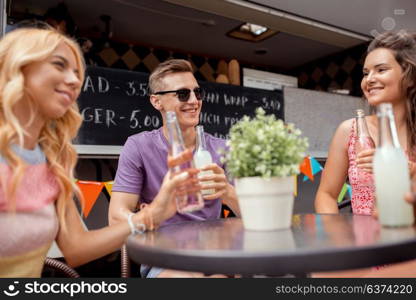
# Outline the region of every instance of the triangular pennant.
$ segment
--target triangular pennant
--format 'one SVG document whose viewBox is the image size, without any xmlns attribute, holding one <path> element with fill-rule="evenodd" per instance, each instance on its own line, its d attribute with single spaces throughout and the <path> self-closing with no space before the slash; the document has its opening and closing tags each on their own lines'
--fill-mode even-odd
<svg viewBox="0 0 416 300">
<path fill-rule="evenodd" d="M 312 170 L 311 166 L 310 157 L 308 156 L 309 157 L 305 157 L 300 166 L 300 172 L 305 175 L 312 181 L 314 180 L 313 173 L 312 175 Z"/>
<path fill-rule="evenodd" d="M 229 210 L 225 209 L 223 209 L 224 217 L 225 218 L 227 218 L 230 212 Z"/>
<path fill-rule="evenodd" d="M 84 199 L 83 214 L 85 218 L 88 217 L 88 216 L 98 197 L 104 185 L 102 182 L 88 181 L 78 181 L 77 183 L 83 195 Z"/>
<path fill-rule="evenodd" d="M 322 219 L 322 215 L 316 214 L 315 217 L 315 228 L 316 236 L 319 238 L 328 238 L 326 237 L 327 233 L 327 229 L 324 229 L 324 223 Z"/>
<path fill-rule="evenodd" d="M 305 229 L 306 227 L 308 231 L 308 235 L 311 234 L 315 234 L 316 232 L 316 216 L 318 216 L 319 215 L 309 214 L 305 214 L 307 215 L 303 215 L 303 221 L 305 225 Z"/>
<path fill-rule="evenodd" d="M 346 193 L 348 189 L 348 187 L 346 183 L 345 182 L 338 197 L 338 203 L 342 202 Z"/>
<path fill-rule="evenodd" d="M 352 191 L 351 186 L 347 184 L 347 188 L 350 199 L 352 199 Z"/>
<path fill-rule="evenodd" d="M 303 182 L 305 182 L 309 180 L 309 178 L 308 177 L 304 175 L 303 180 Z"/>
<path fill-rule="evenodd" d="M 294 196 L 297 197 L 298 192 L 297 179 L 297 175 L 294 175 Z"/>
<path fill-rule="evenodd" d="M 322 172 L 323 167 L 321 165 L 315 158 L 311 157 L 310 159 L 312 171 L 312 174 L 315 175 L 315 174 L 320 172 L 321 170 Z"/>
<path fill-rule="evenodd" d="M 300 223 L 301 225 L 302 220 L 300 215 L 296 214 L 295 213 L 292 217 L 292 226 L 297 227 L 299 227 Z"/>
<path fill-rule="evenodd" d="M 110 196 L 111 198 L 112 192 L 112 186 L 113 188 L 114 181 L 107 181 L 109 182 L 104 182 L 104 185 Z"/>
</svg>

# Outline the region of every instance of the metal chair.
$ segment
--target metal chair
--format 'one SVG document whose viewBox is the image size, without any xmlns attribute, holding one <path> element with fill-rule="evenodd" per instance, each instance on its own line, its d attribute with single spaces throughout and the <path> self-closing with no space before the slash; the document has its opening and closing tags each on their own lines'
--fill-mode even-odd
<svg viewBox="0 0 416 300">
<path fill-rule="evenodd" d="M 52 270 L 54 272 L 52 273 L 58 272 L 59 274 L 64 276 L 51 276 L 54 277 L 63 277 L 76 278 L 80 278 L 80 276 L 77 271 L 76 271 L 63 262 L 54 258 L 47 257 L 45 260 L 44 264 L 44 268 L 48 268 Z"/>
<path fill-rule="evenodd" d="M 140 277 L 140 264 L 137 263 L 133 261 L 129 258 L 126 245 L 124 244 L 120 250 L 121 271 L 121 278 L 130 278 L 132 275 L 133 273 L 133 277 Z"/>
<path fill-rule="evenodd" d="M 121 249 L 120 251 L 121 269 L 121 278 L 129 278 L 131 274 L 131 264 L 130 260 L 128 256 L 126 245 L 124 244 Z"/>
</svg>

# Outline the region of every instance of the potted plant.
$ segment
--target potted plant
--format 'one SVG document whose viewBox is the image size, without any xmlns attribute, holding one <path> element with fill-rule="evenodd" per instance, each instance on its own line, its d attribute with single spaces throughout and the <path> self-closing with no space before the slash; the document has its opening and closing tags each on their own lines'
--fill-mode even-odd
<svg viewBox="0 0 416 300">
<path fill-rule="evenodd" d="M 224 159 L 230 176 L 235 179 L 235 186 L 243 222 L 245 228 L 253 230 L 270 230 L 286 228 L 290 227 L 293 210 L 294 194 L 294 175 L 299 174 L 299 165 L 303 158 L 308 145 L 307 138 L 301 136 L 301 131 L 295 128 L 293 124 L 285 124 L 281 119 L 276 119 L 274 115 L 265 115 L 265 111 L 261 108 L 257 108 L 255 117 L 251 119 L 245 116 L 230 128 L 230 138 L 227 142 L 228 150 L 225 154 Z"/>
</svg>

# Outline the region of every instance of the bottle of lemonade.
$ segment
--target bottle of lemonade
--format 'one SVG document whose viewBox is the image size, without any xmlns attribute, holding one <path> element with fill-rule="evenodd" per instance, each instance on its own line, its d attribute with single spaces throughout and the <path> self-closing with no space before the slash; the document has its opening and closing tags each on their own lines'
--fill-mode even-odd
<svg viewBox="0 0 416 300">
<path fill-rule="evenodd" d="M 404 200 L 405 194 L 410 191 L 410 182 L 407 158 L 399 143 L 391 104 L 384 103 L 379 105 L 377 113 L 379 128 L 379 140 L 380 144 L 376 151 L 373 161 L 373 166 L 378 210 L 380 223 L 384 226 L 394 227 L 397 226 L 408 226 L 413 224 L 414 220 L 413 209 L 411 205 Z"/>
<path fill-rule="evenodd" d="M 196 168 L 200 169 L 205 166 L 213 162 L 211 155 L 207 149 L 206 144 L 203 125 L 196 126 L 197 138 L 197 146 L 196 150 L 194 154 L 194 160 Z M 209 195 L 215 193 L 215 189 L 202 189 L 201 191 L 202 195 Z M 207 171 L 201 171 L 198 175 L 199 178 L 204 176 L 214 174 L 211 170 Z M 205 181 L 201 182 L 202 186 L 214 183 L 211 181 Z"/>
<path fill-rule="evenodd" d="M 369 149 L 375 149 L 375 144 L 369 132 L 365 117 L 364 111 L 361 109 L 357 109 L 356 112 L 357 114 L 355 118 L 356 124 L 356 129 L 355 152 L 357 156 L 361 151 Z M 374 186 L 373 176 L 369 173 L 364 171 L 358 168 L 358 173 L 357 175 L 359 179 L 360 185 L 364 186 L 368 186 L 371 190 L 373 195 L 375 191 Z"/>
<path fill-rule="evenodd" d="M 177 120 L 175 112 L 168 111 L 166 114 L 167 120 L 167 127 L 168 129 L 170 146 L 168 160 L 168 165 L 170 168 L 172 173 L 175 174 L 183 172 L 189 169 L 194 167 L 193 161 L 191 161 L 172 167 L 170 162 L 178 158 L 185 150 L 182 134 L 179 124 Z M 176 196 L 177 211 L 181 213 L 186 213 L 198 210 L 204 207 L 204 201 L 200 192 L 191 191 L 185 194 Z M 191 187 L 188 189 L 191 190 Z"/>
</svg>

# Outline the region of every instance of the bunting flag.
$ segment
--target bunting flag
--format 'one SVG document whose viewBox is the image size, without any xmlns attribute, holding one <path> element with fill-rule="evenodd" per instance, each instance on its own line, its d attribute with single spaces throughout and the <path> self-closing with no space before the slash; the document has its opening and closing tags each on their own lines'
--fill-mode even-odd
<svg viewBox="0 0 416 300">
<path fill-rule="evenodd" d="M 342 202 L 343 199 L 346 193 L 348 188 L 347 189 L 347 185 L 345 182 L 338 196 L 338 203 Z"/>
<path fill-rule="evenodd" d="M 224 218 L 227 218 L 230 213 L 231 212 L 227 209 L 223 209 Z"/>
<path fill-rule="evenodd" d="M 294 196 L 297 197 L 298 193 L 297 179 L 297 175 L 294 175 Z"/>
<path fill-rule="evenodd" d="M 345 182 L 338 197 L 338 203 L 342 202 L 344 198 L 346 193 L 348 192 L 348 194 L 351 200 L 352 196 L 352 190 L 350 185 L 346 183 Z"/>
<path fill-rule="evenodd" d="M 316 234 L 316 224 L 315 219 L 316 215 L 308 214 L 306 215 L 304 215 L 304 217 L 303 221 L 306 226 L 307 229 L 308 227 L 308 235 L 311 234 Z"/>
<path fill-rule="evenodd" d="M 297 227 L 300 225 L 301 221 L 301 216 L 297 214 L 296 214 L 292 216 L 292 226 Z"/>
<path fill-rule="evenodd" d="M 307 157 L 305 157 L 300 166 L 300 172 L 305 175 L 303 181 L 306 181 L 308 177 L 312 182 L 314 180 L 310 158 L 308 155 Z"/>
<path fill-rule="evenodd" d="M 113 188 L 114 181 L 107 181 L 109 182 L 104 182 L 104 185 L 110 196 L 111 198 L 112 192 L 112 186 Z"/>
<path fill-rule="evenodd" d="M 310 162 L 312 171 L 312 175 L 314 175 L 322 171 L 323 169 L 323 167 L 321 165 L 315 158 L 311 157 L 310 158 Z"/>
<path fill-rule="evenodd" d="M 300 168 L 300 172 L 304 175 L 303 179 L 303 183 L 304 182 L 308 180 L 314 181 L 314 175 L 315 175 L 323 170 L 323 168 L 316 158 L 310 156 L 306 156 L 303 160 L 299 167 Z"/>
<path fill-rule="evenodd" d="M 83 214 L 84 218 L 87 218 L 89 214 L 96 202 L 104 186 L 111 198 L 112 193 L 112 189 L 114 181 L 101 182 L 93 181 L 85 181 L 74 179 L 83 195 L 84 199 Z M 314 179 L 314 175 L 323 170 L 323 168 L 317 160 L 313 157 L 307 156 L 303 160 L 299 167 L 301 172 L 304 176 L 303 181 L 311 180 L 312 182 Z M 351 187 L 347 184 L 344 192 L 344 186 L 340 194 L 339 199 L 344 197 L 346 192 L 348 192 L 351 198 Z M 295 174 L 294 179 L 294 194 L 295 198 L 298 194 L 298 190 L 297 177 Z M 225 218 L 229 215 L 230 211 L 224 210 Z"/>
<path fill-rule="evenodd" d="M 322 215 L 317 214 L 319 215 L 314 215 L 315 219 L 315 231 L 316 236 L 322 238 L 326 238 L 328 230 L 325 229 L 324 226 L 322 219 Z"/>
<path fill-rule="evenodd" d="M 82 193 L 84 198 L 83 213 L 84 217 L 87 218 L 98 197 L 104 186 L 104 182 L 88 181 L 77 181 L 77 184 L 80 189 Z"/>
</svg>

